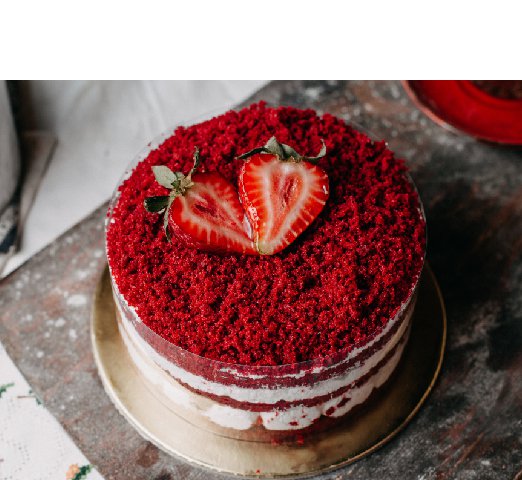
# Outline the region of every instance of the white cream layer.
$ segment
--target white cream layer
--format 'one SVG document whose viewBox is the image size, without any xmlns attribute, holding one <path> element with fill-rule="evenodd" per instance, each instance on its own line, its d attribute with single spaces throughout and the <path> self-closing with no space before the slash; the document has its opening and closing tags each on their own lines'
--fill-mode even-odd
<svg viewBox="0 0 522 480">
<path fill-rule="evenodd" d="M 399 308 L 393 318 L 388 321 L 383 330 L 371 340 L 364 345 L 351 350 L 344 359 L 337 363 L 327 367 L 321 366 L 313 368 L 310 372 L 314 374 L 332 369 L 349 362 L 380 341 L 394 326 L 397 322 L 401 320 L 404 313 L 411 305 L 410 314 L 404 321 L 409 321 L 416 299 L 414 287 L 408 298 Z M 126 310 L 133 316 L 133 322 L 143 324 L 142 320 L 136 312 L 134 307 L 130 305 L 124 297 L 119 291 L 116 284 L 112 279 L 112 271 L 111 274 L 111 282 L 114 294 L 115 302 L 122 316 L 126 320 L 130 320 L 123 313 L 120 302 L 124 303 Z M 232 365 L 232 366 L 221 367 L 220 371 L 232 374 L 240 378 L 257 379 L 261 380 L 266 379 L 270 380 L 268 375 L 245 374 Z M 279 378 L 301 378 L 310 370 L 303 368 L 300 372 L 296 373 L 281 374 Z M 157 335 L 161 340 L 167 342 Z M 151 331 L 153 335 L 157 334 Z M 413 284 L 417 285 L 417 281 Z"/>
<path fill-rule="evenodd" d="M 392 319 L 388 322 L 383 330 L 370 341 L 365 344 L 350 351 L 344 359 L 337 363 L 326 367 L 322 366 L 313 368 L 310 372 L 314 374 L 336 368 L 341 365 L 349 362 L 354 358 L 358 356 L 374 345 L 391 330 L 396 323 L 401 319 L 403 314 L 413 301 L 413 305 L 416 299 L 413 291 L 409 298 L 400 307 Z M 304 368 L 301 372 L 284 374 L 280 375 L 280 378 L 301 378 L 309 372 Z M 221 371 L 241 376 L 245 376 L 233 366 L 231 367 L 223 367 Z M 263 379 L 267 378 L 266 375 L 248 375 L 248 378 L 255 379 Z M 134 315 L 139 318 L 132 307 L 130 307 Z M 411 316 L 411 311 L 410 314 L 404 321 L 408 321 Z M 129 304 L 124 300 L 127 306 Z"/>
<path fill-rule="evenodd" d="M 399 361 L 406 343 L 406 337 L 388 362 L 362 385 L 351 389 L 325 402 L 309 407 L 301 405 L 282 409 L 278 408 L 264 412 L 254 412 L 220 404 L 208 398 L 203 399 L 207 407 L 202 407 L 201 397 L 185 388 L 174 380 L 165 372 L 156 366 L 147 356 L 145 352 L 132 341 L 126 329 L 120 328 L 122 337 L 131 357 L 141 374 L 171 402 L 173 407 L 181 407 L 190 411 L 195 414 L 202 415 L 218 426 L 239 430 L 246 430 L 260 423 L 268 430 L 296 430 L 308 427 L 322 415 L 336 418 L 345 415 L 356 406 L 361 404 L 370 396 L 373 391 L 383 385 L 393 372 Z M 342 401 L 346 401 L 342 407 L 337 407 Z"/>
<path fill-rule="evenodd" d="M 130 321 L 125 317 L 124 313 L 118 305 L 124 328 L 134 344 L 148 357 L 152 359 L 160 368 L 168 372 L 176 379 L 196 390 L 213 395 L 230 398 L 239 402 L 273 404 L 281 401 L 292 402 L 315 398 L 319 396 L 327 395 L 350 385 L 366 374 L 385 358 L 388 353 L 395 347 L 402 337 L 408 326 L 411 315 L 411 310 L 405 315 L 399 328 L 382 349 L 378 350 L 362 363 L 358 362 L 342 374 L 318 381 L 308 386 L 288 386 L 275 388 L 261 387 L 255 388 L 214 382 L 189 372 L 163 357 L 140 336 Z"/>
</svg>

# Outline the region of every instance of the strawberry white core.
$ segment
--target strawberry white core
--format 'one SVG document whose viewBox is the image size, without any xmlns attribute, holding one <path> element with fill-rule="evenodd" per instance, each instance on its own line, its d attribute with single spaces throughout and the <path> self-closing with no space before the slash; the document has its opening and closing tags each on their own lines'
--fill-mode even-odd
<svg viewBox="0 0 522 480">
<path fill-rule="evenodd" d="M 316 217 L 325 205 L 329 192 L 327 175 L 323 170 L 316 166 L 303 161 L 281 161 L 277 156 L 266 154 L 259 154 L 254 156 L 244 165 L 240 177 L 240 190 L 243 202 L 254 230 L 254 239 L 258 251 L 262 254 L 270 254 L 278 252 L 294 241 L 308 226 Z"/>
</svg>

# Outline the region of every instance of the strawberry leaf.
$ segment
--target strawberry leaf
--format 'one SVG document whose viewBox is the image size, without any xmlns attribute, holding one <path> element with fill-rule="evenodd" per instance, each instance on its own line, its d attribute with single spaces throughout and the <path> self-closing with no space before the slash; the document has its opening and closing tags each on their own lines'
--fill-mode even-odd
<svg viewBox="0 0 522 480">
<path fill-rule="evenodd" d="M 173 184 L 178 178 L 177 174 L 173 172 L 166 166 L 161 165 L 159 166 L 152 166 L 152 168 L 156 181 L 161 185 L 168 189 L 172 189 Z"/>
<path fill-rule="evenodd" d="M 163 223 L 164 231 L 168 242 L 172 241 L 171 240 L 171 237 L 168 226 L 169 222 L 169 210 L 174 198 L 170 197 L 164 214 Z"/>
<path fill-rule="evenodd" d="M 169 196 L 152 196 L 154 197 L 149 197 L 144 200 L 144 204 L 145 208 L 148 212 L 155 213 L 160 212 L 168 206 L 169 200 Z"/>
<path fill-rule="evenodd" d="M 302 157 L 302 159 L 309 162 L 314 164 L 316 163 L 322 158 L 326 155 L 326 145 L 324 141 L 325 140 L 321 140 L 322 144 L 322 146 L 317 156 L 313 157 L 305 157 L 307 156 Z"/>
<path fill-rule="evenodd" d="M 296 161 L 294 162 L 306 161 L 315 164 L 326 155 L 326 147 L 325 142 L 321 139 L 322 145 L 320 152 L 314 157 L 301 156 L 295 149 L 288 145 L 284 144 L 278 142 L 275 136 L 272 136 L 264 146 L 256 148 L 237 157 L 239 159 L 246 159 L 258 153 L 266 153 L 278 156 L 283 161 Z"/>
<path fill-rule="evenodd" d="M 239 159 L 244 160 L 256 154 L 261 153 L 269 153 L 265 147 L 259 147 L 254 149 L 253 149 L 237 157 Z"/>
<path fill-rule="evenodd" d="M 285 152 L 282 144 L 280 144 L 277 140 L 275 136 L 272 136 L 265 145 L 264 147 L 268 152 L 278 156 L 283 159 L 285 158 Z"/>
<path fill-rule="evenodd" d="M 196 172 L 199 167 L 201 162 L 200 157 L 199 148 L 197 147 L 195 147 L 194 155 L 193 156 L 194 162 L 193 166 L 188 175 L 189 178 Z"/>
<path fill-rule="evenodd" d="M 280 144 L 283 152 L 284 152 L 283 156 L 280 157 L 283 159 L 293 158 L 297 160 L 298 160 L 302 158 L 293 148 L 285 144 Z"/>
<path fill-rule="evenodd" d="M 180 196 L 184 196 L 187 192 L 194 184 L 191 177 L 197 170 L 201 163 L 199 150 L 196 146 L 193 157 L 194 161 L 192 168 L 186 176 L 181 172 L 174 172 L 165 165 L 152 166 L 152 170 L 156 180 L 159 184 L 172 191 L 168 196 L 157 196 L 149 197 L 144 200 L 144 206 L 147 211 L 153 213 L 159 213 L 163 215 L 163 226 L 168 241 L 171 241 L 171 236 L 169 230 L 169 211 L 174 200 Z"/>
</svg>

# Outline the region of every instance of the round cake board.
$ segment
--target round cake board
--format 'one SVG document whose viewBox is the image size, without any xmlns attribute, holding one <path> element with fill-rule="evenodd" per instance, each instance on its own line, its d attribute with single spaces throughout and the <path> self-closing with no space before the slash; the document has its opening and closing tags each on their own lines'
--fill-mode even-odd
<svg viewBox="0 0 522 480">
<path fill-rule="evenodd" d="M 418 298 L 412 321 L 411 335 L 402 359 L 391 380 L 371 403 L 335 428 L 306 439 L 303 444 L 275 444 L 244 441 L 223 437 L 194 426 L 175 414 L 151 393 L 132 364 L 118 330 L 108 268 L 104 272 L 97 287 L 94 300 L 92 320 L 92 338 L 95 361 L 105 390 L 119 411 L 141 435 L 166 452 L 207 468 L 234 474 L 267 478 L 311 474 L 329 471 L 351 463 L 371 453 L 389 441 L 408 424 L 424 402 L 432 389 L 441 368 L 446 338 L 446 315 L 441 293 L 431 269 L 426 265 L 419 286 Z"/>
</svg>

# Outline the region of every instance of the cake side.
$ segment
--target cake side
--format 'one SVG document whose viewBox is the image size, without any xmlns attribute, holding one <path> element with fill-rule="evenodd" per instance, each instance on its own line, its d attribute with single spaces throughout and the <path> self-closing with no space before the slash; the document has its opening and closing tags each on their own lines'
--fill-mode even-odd
<svg viewBox="0 0 522 480">
<path fill-rule="evenodd" d="M 329 428 L 335 419 L 339 420 L 361 406 L 390 378 L 399 362 L 409 336 L 411 317 L 415 303 L 414 295 L 392 322 L 394 333 L 368 355 L 363 353 L 356 356 L 353 363 L 344 358 L 337 363 L 321 367 L 313 366 L 308 362 L 296 367 L 296 377 L 300 377 L 298 368 L 303 376 L 314 369 L 319 379 L 324 370 L 336 371 L 321 380 L 310 381 L 305 385 L 282 385 L 280 379 L 286 375 L 275 366 L 270 376 L 271 382 L 248 387 L 218 382 L 208 373 L 217 371 L 222 367 L 212 360 L 202 359 L 209 363 L 205 377 L 192 369 L 180 368 L 179 364 L 166 358 L 165 349 L 157 351 L 139 333 L 139 318 L 123 305 L 122 298 L 115 292 L 120 332 L 133 362 L 153 393 L 172 410 L 194 424 L 218 434 L 236 438 L 260 441 L 282 440 Z M 250 372 L 255 385 L 256 376 L 255 367 Z M 199 363 L 190 357 L 187 365 Z"/>
<path fill-rule="evenodd" d="M 407 343 L 425 249 L 425 223 L 419 198 L 402 162 L 381 142 L 375 142 L 331 115 L 318 116 L 315 112 L 287 107 L 269 108 L 260 103 L 237 112 L 232 111 L 201 124 L 178 129 L 157 148 L 151 148 L 120 185 L 110 208 L 107 224 L 107 252 L 121 335 L 133 362 L 148 387 L 167 406 L 188 421 L 221 435 L 256 441 L 278 441 L 324 430 L 364 405 L 392 377 Z M 199 179 L 216 178 L 234 192 L 242 162 L 237 155 L 273 137 L 304 152 L 317 152 L 321 143 L 329 154 L 316 158 L 321 169 L 327 172 L 330 192 L 322 211 L 289 246 L 273 255 L 215 254 L 166 237 L 161 220 L 143 209 L 144 198 L 166 201 L 164 190 L 171 182 L 156 184 L 150 168 L 159 166 L 167 172 L 186 171 L 195 146 L 194 167 L 201 162 L 210 175 Z M 189 173 L 178 187 L 183 189 L 192 182 Z"/>
</svg>

